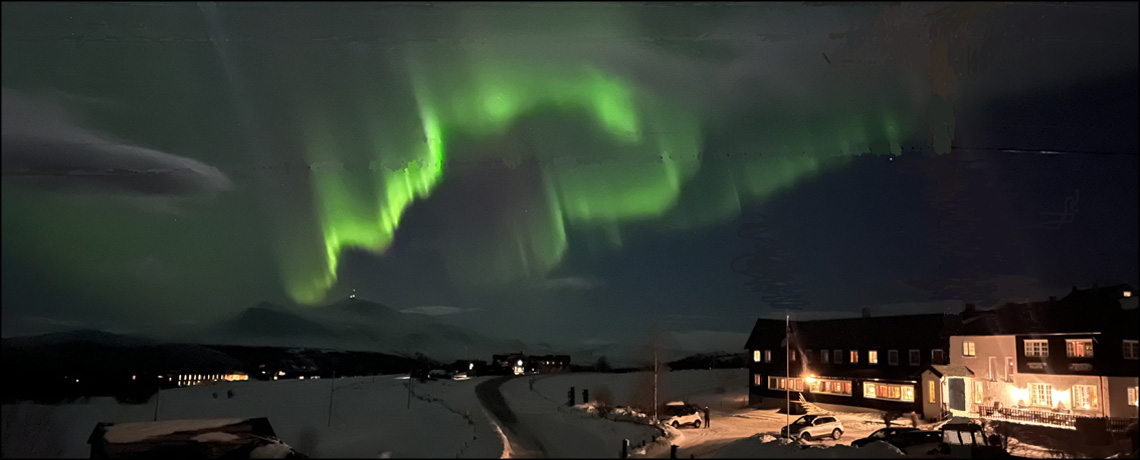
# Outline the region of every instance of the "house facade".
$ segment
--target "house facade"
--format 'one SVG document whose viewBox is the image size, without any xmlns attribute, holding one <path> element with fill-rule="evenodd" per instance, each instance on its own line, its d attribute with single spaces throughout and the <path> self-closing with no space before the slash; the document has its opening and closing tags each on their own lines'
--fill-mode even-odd
<svg viewBox="0 0 1140 460">
<path fill-rule="evenodd" d="M 785 321 L 759 318 L 746 345 L 750 353 L 749 403 L 756 406 L 782 407 L 788 397 L 797 402 L 800 398 L 825 408 L 848 411 L 895 411 L 933 417 L 941 413 L 941 405 L 928 409 L 923 377 L 932 365 L 947 365 L 949 342 L 943 334 L 947 326 L 957 321 L 957 316 L 940 314 L 871 317 L 865 313 L 863 318 L 791 322 L 785 341 Z"/>
<path fill-rule="evenodd" d="M 1140 367 L 1137 333 L 1137 309 L 1122 309 L 1119 301 L 1132 296 L 1132 289 L 1127 286 L 1074 290 L 1063 299 L 1052 298 L 1045 302 L 1003 305 L 989 311 L 979 312 L 966 319 L 950 336 L 950 365 L 972 369 L 973 376 L 960 376 L 948 395 L 949 408 L 954 414 L 989 415 L 1000 414 L 1000 409 L 1090 417 L 1137 417 L 1138 378 Z"/>
</svg>

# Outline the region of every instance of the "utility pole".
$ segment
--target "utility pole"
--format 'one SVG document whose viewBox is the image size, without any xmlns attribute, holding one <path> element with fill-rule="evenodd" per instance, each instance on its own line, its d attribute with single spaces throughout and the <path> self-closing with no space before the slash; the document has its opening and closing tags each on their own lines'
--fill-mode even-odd
<svg viewBox="0 0 1140 460">
<path fill-rule="evenodd" d="M 412 386 L 414 382 L 415 378 L 414 376 L 409 375 L 408 385 L 407 408 L 410 409 L 410 404 L 412 396 Z"/>
<path fill-rule="evenodd" d="M 785 339 L 786 345 L 786 354 L 785 358 L 786 362 L 786 377 L 785 381 L 786 397 L 786 423 L 787 435 L 789 439 L 791 438 L 790 425 L 790 355 L 791 351 L 790 332 L 790 315 L 786 315 L 786 335 Z"/>
<path fill-rule="evenodd" d="M 654 421 L 655 423 L 659 421 L 658 414 L 658 367 L 657 344 L 653 343 L 654 355 L 654 367 L 653 371 L 654 379 L 653 401 L 654 407 L 653 406 Z"/>
<path fill-rule="evenodd" d="M 332 373 L 332 378 L 330 384 L 330 391 L 328 411 L 328 427 L 331 427 L 331 420 L 333 401 L 333 396 L 335 388 L 335 369 Z"/>
<path fill-rule="evenodd" d="M 158 385 L 158 390 L 156 394 L 155 401 L 155 406 L 153 420 L 151 421 L 157 421 L 158 417 L 159 409 L 159 405 L 161 393 L 161 381 Z"/>
</svg>

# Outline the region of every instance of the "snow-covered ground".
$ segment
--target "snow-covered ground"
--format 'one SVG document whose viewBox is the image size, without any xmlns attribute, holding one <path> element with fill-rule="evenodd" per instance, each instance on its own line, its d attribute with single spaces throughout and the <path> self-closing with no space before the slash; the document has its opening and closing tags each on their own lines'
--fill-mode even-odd
<svg viewBox="0 0 1140 460">
<path fill-rule="evenodd" d="M 652 399 L 649 373 L 608 374 L 586 373 L 539 376 L 532 391 L 528 377 L 510 379 L 496 389 L 515 419 L 506 425 L 490 415 L 474 391 L 481 382 L 495 383 L 484 377 L 461 381 L 416 382 L 410 410 L 406 379 L 393 376 L 263 382 L 232 382 L 162 391 L 158 420 L 267 417 L 281 439 L 299 451 L 315 457 L 396 458 L 454 458 L 547 457 L 604 458 L 618 456 L 623 438 L 630 440 L 633 455 L 666 459 L 670 443 L 679 446 L 678 457 L 885 458 L 899 455 L 887 446 L 852 448 L 846 445 L 885 426 L 875 413 L 835 413 L 846 429 L 840 440 L 825 439 L 787 445 L 775 438 L 787 418 L 773 409 L 746 408 L 747 370 L 668 371 L 660 376 L 659 401 L 682 400 L 711 408 L 710 428 L 666 428 L 671 438 L 653 445 L 650 440 L 662 432 L 648 425 L 602 419 L 584 409 L 589 406 L 566 407 L 568 389 L 575 387 L 575 403 L 581 403 L 581 390 L 588 389 L 592 400 L 605 393 L 617 407 Z M 155 404 L 123 405 L 110 398 L 92 398 L 89 403 L 56 405 L 19 404 L 2 406 L 3 457 L 89 457 L 87 439 L 98 422 L 137 422 L 153 420 Z M 1035 446 L 1049 444 L 1019 431 L 1010 450 L 1028 457 L 1048 457 L 1056 452 Z M 330 427 L 329 422 L 329 393 L 335 383 Z M 910 422 L 901 419 L 896 424 L 909 427 Z M 923 429 L 936 429 L 937 425 L 918 425 Z M 651 448 L 640 449 L 644 440 Z M 231 388 L 235 397 L 226 397 Z"/>
<path fill-rule="evenodd" d="M 646 425 L 600 419 L 582 411 L 567 407 L 565 403 L 566 398 L 556 399 L 538 391 L 539 383 L 535 384 L 535 391 L 530 390 L 528 378 L 518 378 L 505 383 L 501 388 L 504 399 L 517 418 L 519 430 L 526 430 L 524 434 L 536 443 L 541 455 L 554 458 L 613 458 L 618 456 L 623 438 L 635 444 L 661 434 L 656 428 Z M 538 383 L 557 378 L 539 378 Z"/>
<path fill-rule="evenodd" d="M 216 385 L 164 390 L 159 401 L 159 419 L 268 417 L 279 438 L 299 451 L 314 457 L 339 457 L 376 458 L 386 453 L 392 457 L 479 458 L 499 458 L 503 451 L 502 439 L 476 399 L 473 389 L 483 378 L 460 381 L 437 381 L 414 385 L 414 397 L 408 410 L 407 379 L 397 379 L 395 375 L 338 379 L 230 382 Z M 89 403 L 52 406 L 29 404 L 3 405 L 3 457 L 89 457 L 87 440 L 97 422 L 129 422 L 152 421 L 155 404 L 137 405 L 118 404 L 113 398 L 92 398 Z M 331 423 L 329 427 L 329 394 L 335 381 Z M 225 394 L 230 388 L 234 393 L 232 400 Z"/>
</svg>

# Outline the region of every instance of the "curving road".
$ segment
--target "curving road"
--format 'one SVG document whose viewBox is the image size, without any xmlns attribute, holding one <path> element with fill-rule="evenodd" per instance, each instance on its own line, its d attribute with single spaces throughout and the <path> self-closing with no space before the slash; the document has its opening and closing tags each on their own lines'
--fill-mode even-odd
<svg viewBox="0 0 1140 460">
<path fill-rule="evenodd" d="M 540 442 L 519 426 L 518 419 L 514 413 L 507 404 L 500 390 L 501 385 L 516 377 L 510 376 L 504 376 L 479 383 L 474 390 L 480 402 L 498 421 L 501 425 L 509 446 L 507 446 L 510 458 L 541 458 L 546 457 L 546 452 Z"/>
</svg>

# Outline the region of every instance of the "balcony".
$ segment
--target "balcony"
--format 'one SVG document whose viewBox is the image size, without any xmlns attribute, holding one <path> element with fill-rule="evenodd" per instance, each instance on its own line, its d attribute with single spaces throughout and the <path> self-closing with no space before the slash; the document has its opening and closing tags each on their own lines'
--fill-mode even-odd
<svg viewBox="0 0 1140 460">
<path fill-rule="evenodd" d="M 997 408 L 987 405 L 974 404 L 975 410 L 979 416 L 989 419 L 1023 424 L 1047 426 L 1058 428 L 1075 430 L 1080 419 L 1100 419 L 1105 420 L 1109 431 L 1122 432 L 1126 430 L 1129 425 L 1137 420 L 1133 418 L 1111 417 L 1105 418 L 1068 414 L 1044 410 Z"/>
</svg>

